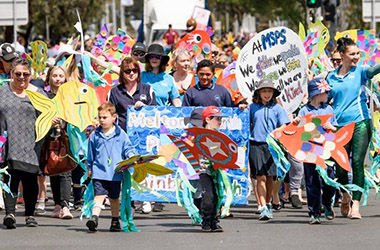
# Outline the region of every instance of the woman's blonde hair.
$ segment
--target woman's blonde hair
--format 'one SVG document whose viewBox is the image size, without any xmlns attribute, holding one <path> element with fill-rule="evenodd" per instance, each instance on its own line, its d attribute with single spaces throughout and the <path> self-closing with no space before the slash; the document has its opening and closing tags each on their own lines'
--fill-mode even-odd
<svg viewBox="0 0 380 250">
<path fill-rule="evenodd" d="M 179 56 L 182 55 L 188 56 L 191 61 L 191 56 L 190 52 L 187 51 L 187 49 L 181 48 L 182 49 L 178 49 L 174 51 L 171 58 L 172 68 L 174 71 L 177 70 L 176 67 L 176 63 Z"/>
</svg>

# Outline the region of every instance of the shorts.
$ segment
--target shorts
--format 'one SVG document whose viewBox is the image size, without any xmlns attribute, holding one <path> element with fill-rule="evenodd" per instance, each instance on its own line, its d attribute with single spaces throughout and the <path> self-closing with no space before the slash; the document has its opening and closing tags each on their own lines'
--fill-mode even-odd
<svg viewBox="0 0 380 250">
<path fill-rule="evenodd" d="M 268 144 L 265 142 L 260 142 L 250 141 L 250 147 L 249 160 L 251 172 L 251 177 L 256 178 L 256 176 L 271 176 L 276 177 L 277 175 L 277 168 L 275 164 L 271 154 L 268 148 Z"/>
<path fill-rule="evenodd" d="M 103 180 L 93 179 L 94 193 L 95 196 L 106 195 L 111 199 L 118 199 L 120 195 L 121 187 L 121 181 L 111 181 Z"/>
</svg>

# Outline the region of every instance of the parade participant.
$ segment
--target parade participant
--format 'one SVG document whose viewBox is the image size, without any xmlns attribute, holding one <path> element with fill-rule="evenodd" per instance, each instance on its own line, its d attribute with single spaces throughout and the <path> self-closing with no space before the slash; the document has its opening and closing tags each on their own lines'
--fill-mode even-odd
<svg viewBox="0 0 380 250">
<path fill-rule="evenodd" d="M 111 205 L 111 214 L 112 216 L 110 230 L 112 232 L 117 232 L 121 231 L 119 219 L 119 197 L 121 189 L 121 181 L 123 177 L 123 173 L 115 173 L 114 169 L 117 163 L 133 156 L 136 152 L 127 135 L 115 122 L 117 116 L 115 107 L 111 102 L 106 102 L 99 106 L 98 110 L 98 114 L 100 126 L 96 128 L 94 132 L 90 135 L 88 147 L 87 165 L 88 169 L 88 175 L 92 178 L 95 198 L 94 199 L 95 204 L 92 210 L 92 218 L 87 221 L 86 225 L 91 232 L 97 232 L 98 220 L 103 202 L 108 195 Z"/>
<path fill-rule="evenodd" d="M 251 171 L 251 176 L 257 180 L 257 190 L 259 198 L 259 202 L 262 206 L 260 213 L 259 220 L 268 220 L 273 218 L 271 200 L 274 181 L 274 178 L 277 174 L 277 170 L 267 145 L 266 140 L 267 135 L 276 129 L 285 127 L 290 121 L 283 107 L 278 104 L 276 99 L 280 94 L 271 80 L 261 79 L 253 95 L 253 102 L 250 106 L 250 124 L 251 128 L 250 141 L 250 149 L 249 160 Z"/>
<path fill-rule="evenodd" d="M 44 91 L 29 83 L 31 76 L 31 70 L 29 62 L 25 59 L 20 58 L 15 60 L 11 72 L 12 76 L 12 80 L 9 85 L 4 85 L 0 87 L 0 131 L 2 135 L 5 130 L 8 133 L 4 165 L 9 167 L 8 171 L 11 177 L 5 175 L 4 181 L 7 183 L 10 178 L 10 188 L 12 195 L 6 192 L 4 196 L 6 215 L 3 220 L 3 223 L 7 229 L 12 229 L 16 228 L 16 220 L 15 218 L 17 194 L 20 181 L 23 183 L 23 192 L 25 204 L 25 216 L 26 226 L 35 228 L 38 224 L 34 217 L 35 207 L 38 194 L 38 189 L 37 176 L 40 172 L 39 161 L 42 142 L 36 144 L 35 139 L 35 122 L 37 118 L 37 114 L 24 90 L 36 91 L 44 95 Z"/>
<path fill-rule="evenodd" d="M 342 62 L 342 59 L 340 53 L 336 48 L 332 54 L 332 55 L 331 59 L 330 59 L 334 67 L 335 70 L 338 66 L 340 66 Z"/>
<path fill-rule="evenodd" d="M 185 93 L 190 87 L 192 79 L 194 75 L 188 72 L 191 70 L 191 54 L 185 49 L 178 49 L 173 52 L 172 59 L 173 67 L 173 71 L 172 75 L 174 79 L 174 82 L 178 90 L 181 97 L 182 98 Z"/>
<path fill-rule="evenodd" d="M 149 46 L 147 54 L 145 57 L 146 64 L 145 65 L 145 71 L 141 73 L 141 82 L 151 85 L 156 96 L 156 101 L 159 106 L 166 106 L 172 104 L 175 106 L 181 106 L 181 102 L 178 91 L 174 83 L 173 77 L 166 73 L 165 72 L 166 66 L 170 58 L 164 53 L 164 49 L 161 45 L 157 44 L 153 44 Z"/>
<path fill-rule="evenodd" d="M 171 24 L 168 25 L 168 29 L 163 35 L 163 40 L 167 46 L 167 51 L 165 52 L 169 53 L 172 48 L 173 45 L 178 42 L 179 35 L 177 31 L 173 29 Z"/>
<path fill-rule="evenodd" d="M 17 53 L 12 45 L 8 43 L 3 43 L 0 47 L 0 80 L 5 79 L 10 79 L 10 72 L 12 68 L 12 61 L 18 58 L 19 54 Z M 0 86 L 2 85 L 0 81 Z"/>
<path fill-rule="evenodd" d="M 203 232 L 223 232 L 223 230 L 219 223 L 218 217 L 219 211 L 217 211 L 218 196 L 216 193 L 216 189 L 214 180 L 214 176 L 217 175 L 216 170 L 212 168 L 213 164 L 209 159 L 201 159 L 200 163 L 201 167 L 199 173 L 200 179 L 200 183 L 202 190 L 200 209 L 202 218 L 202 223 L 201 227 Z M 222 116 L 224 116 L 218 107 L 214 106 L 208 106 L 202 111 L 202 115 L 203 127 L 207 129 L 216 130 L 220 128 L 222 120 Z"/>
<path fill-rule="evenodd" d="M 140 63 L 145 63 L 146 48 L 144 44 L 140 42 L 136 42 L 132 47 L 131 52 L 131 57 L 137 61 L 142 62 Z"/>
<path fill-rule="evenodd" d="M 55 207 L 52 212 L 51 217 L 53 218 L 72 219 L 73 217 L 70 211 L 69 207 L 69 203 L 71 192 L 71 172 L 67 172 L 54 176 L 50 176 L 50 182 L 53 195 L 54 203 Z M 50 86 L 50 90 L 47 94 L 50 99 L 54 98 L 56 95 L 60 86 L 66 82 L 68 78 L 68 75 L 65 69 L 61 66 L 55 66 L 48 72 L 48 85 Z M 53 118 L 53 126 L 46 139 L 46 144 L 50 140 L 55 140 L 56 137 L 61 136 L 59 131 L 65 129 L 65 122 L 59 118 Z M 39 207 L 42 201 L 40 196 L 40 202 Z"/>
<path fill-rule="evenodd" d="M 353 179 L 353 183 L 360 187 L 364 187 L 364 160 L 371 136 L 372 123 L 371 118 L 367 104 L 367 97 L 363 87 L 374 76 L 380 72 L 380 64 L 370 68 L 358 65 L 361 54 L 359 49 L 354 41 L 349 38 L 341 37 L 337 42 L 337 48 L 342 59 L 342 64 L 333 71 L 328 74 L 327 80 L 331 87 L 330 96 L 333 100 L 333 109 L 336 116 L 338 127 L 341 127 L 355 121 L 355 129 L 351 140 L 345 147 L 349 156 L 351 155 L 351 163 Z M 341 207 L 341 212 L 343 216 L 348 216 L 352 219 L 360 219 L 361 217 L 359 210 L 361 195 L 360 191 L 354 191 L 352 198 L 352 207 L 350 213 L 350 196 L 344 192 Z M 336 175 L 340 184 L 348 184 L 348 176 L 346 171 L 338 167 Z"/>
<path fill-rule="evenodd" d="M 332 207 L 333 198 L 335 193 L 335 188 L 326 184 L 320 177 L 316 169 L 316 164 L 303 163 L 305 176 L 306 189 L 309 213 L 310 219 L 308 224 L 320 224 L 321 206 L 321 202 L 322 202 L 326 219 L 332 220 L 336 217 Z M 298 116 L 292 121 L 297 124 L 300 122 L 300 117 L 304 116 L 310 113 L 314 114 L 315 116 L 333 114 L 333 110 L 331 106 L 327 104 L 328 98 L 328 91 L 332 88 L 324 88 L 320 87 L 327 84 L 323 78 L 316 78 L 308 83 L 308 89 L 309 101 L 299 112 Z M 336 131 L 335 123 L 335 117 L 333 116 L 322 126 L 325 129 Z M 329 165 L 327 171 L 331 179 L 334 179 L 334 170 Z M 321 197 L 321 189 L 324 191 Z"/>
<path fill-rule="evenodd" d="M 195 86 L 187 90 L 183 98 L 183 106 L 204 106 L 232 107 L 233 105 L 230 94 L 226 88 L 220 85 L 218 85 L 213 81 L 214 73 L 213 63 L 209 60 L 205 59 L 198 63 L 196 72 L 199 79 L 199 83 Z"/>
<path fill-rule="evenodd" d="M 109 96 L 109 101 L 116 107 L 116 111 L 118 116 L 118 125 L 126 132 L 126 117 L 127 111 L 129 106 L 133 105 L 136 109 L 146 105 L 157 105 L 155 95 L 151 86 L 147 84 L 141 83 L 141 73 L 138 61 L 130 57 L 123 58 L 120 68 L 119 85 L 111 90 Z"/>
</svg>

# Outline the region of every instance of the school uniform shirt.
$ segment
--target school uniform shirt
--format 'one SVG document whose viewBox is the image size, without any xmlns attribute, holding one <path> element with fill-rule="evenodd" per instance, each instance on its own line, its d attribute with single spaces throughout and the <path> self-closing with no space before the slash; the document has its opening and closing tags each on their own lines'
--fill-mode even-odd
<svg viewBox="0 0 380 250">
<path fill-rule="evenodd" d="M 145 72 L 141 72 L 141 82 L 148 84 L 152 87 L 156 97 L 156 101 L 159 106 L 168 106 L 173 99 L 179 98 L 179 94 L 178 90 L 175 85 L 173 77 L 168 74 L 164 72 L 160 73 L 156 75 L 152 72 L 143 71 Z"/>
<path fill-rule="evenodd" d="M 368 79 L 367 72 L 367 68 L 363 66 L 353 66 L 348 73 L 342 77 L 337 76 L 341 66 L 340 66 L 329 74 L 326 79 L 332 89 L 329 93 L 329 97 L 333 99 L 333 108 L 336 119 L 339 126 L 343 126 L 351 122 L 359 122 L 363 120 L 370 119 L 369 111 L 367 105 L 367 99 L 365 91 L 365 85 Z"/>
<path fill-rule="evenodd" d="M 110 181 L 121 181 L 123 177 L 123 173 L 115 173 L 114 170 L 117 164 L 121 161 L 129 158 L 137 154 L 137 152 L 131 143 L 127 135 L 118 125 L 114 124 L 116 129 L 107 137 L 102 130 L 102 129 L 99 125 L 90 136 L 88 145 L 87 168 L 92 171 L 92 178 L 94 179 Z"/>
<path fill-rule="evenodd" d="M 333 116 L 329 118 L 328 122 L 330 122 L 333 126 L 337 126 L 339 124 L 337 124 L 333 110 L 333 108 L 329 105 L 325 103 L 322 103 L 318 108 L 314 106 L 313 106 L 308 103 L 303 107 L 300 110 L 298 114 L 299 117 L 305 116 L 306 115 L 312 113 L 316 116 L 332 114 Z"/>
<path fill-rule="evenodd" d="M 150 85 L 142 83 L 138 83 L 135 93 L 132 95 L 128 93 L 126 88 L 124 84 L 120 84 L 111 90 L 108 99 L 111 103 L 115 105 L 118 116 L 118 125 L 126 132 L 126 118 L 128 106 L 132 105 L 133 106 L 136 102 L 140 101 L 147 105 L 157 105 L 156 98 L 153 90 Z"/>
<path fill-rule="evenodd" d="M 253 103 L 249 106 L 250 116 L 250 129 L 251 127 L 250 139 L 251 141 L 260 142 L 266 142 L 267 135 L 277 128 L 285 124 L 291 123 L 289 119 L 284 108 L 278 104 L 272 103 L 265 105 L 261 103 L 257 104 Z"/>
<path fill-rule="evenodd" d="M 200 106 L 205 107 L 209 106 L 226 107 L 232 107 L 233 105 L 230 94 L 226 88 L 222 86 L 217 84 L 213 81 L 211 85 L 207 87 L 202 86 L 200 83 L 191 88 L 187 90 L 183 98 L 182 106 L 194 106 L 192 107 Z"/>
</svg>

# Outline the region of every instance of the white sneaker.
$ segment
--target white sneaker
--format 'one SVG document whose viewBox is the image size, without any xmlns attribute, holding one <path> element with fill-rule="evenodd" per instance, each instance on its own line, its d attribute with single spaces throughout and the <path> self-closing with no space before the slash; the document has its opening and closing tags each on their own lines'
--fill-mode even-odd
<svg viewBox="0 0 380 250">
<path fill-rule="evenodd" d="M 152 209 L 151 203 L 149 202 L 144 201 L 141 208 L 142 208 L 142 212 L 143 214 L 147 214 L 151 213 Z"/>
</svg>

